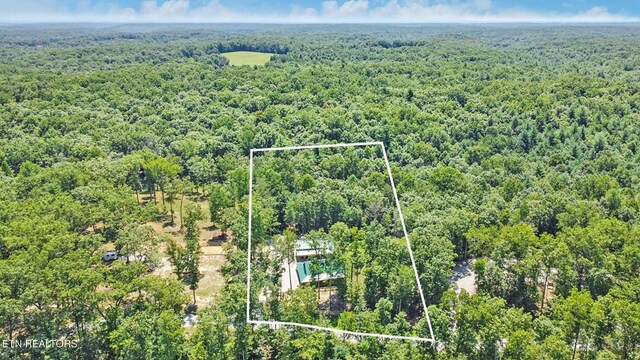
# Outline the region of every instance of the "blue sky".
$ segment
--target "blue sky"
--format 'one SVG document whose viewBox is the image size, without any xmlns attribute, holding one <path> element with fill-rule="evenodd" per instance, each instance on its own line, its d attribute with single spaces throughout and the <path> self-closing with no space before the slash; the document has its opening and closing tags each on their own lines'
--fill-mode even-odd
<svg viewBox="0 0 640 360">
<path fill-rule="evenodd" d="M 255 0 L 83 0 L 76 1 L 63 0 L 0 0 L 0 22 L 76 21 L 147 22 L 253 22 L 275 23 L 402 22 L 420 23 L 463 22 L 632 22 L 640 22 L 640 0 L 514 0 L 304 0 L 300 1 L 284 0 L 261 1 Z"/>
</svg>

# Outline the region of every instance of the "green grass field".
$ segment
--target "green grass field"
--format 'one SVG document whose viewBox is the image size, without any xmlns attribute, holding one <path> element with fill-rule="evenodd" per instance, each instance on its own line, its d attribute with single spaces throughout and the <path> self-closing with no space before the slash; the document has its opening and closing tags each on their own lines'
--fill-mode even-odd
<svg viewBox="0 0 640 360">
<path fill-rule="evenodd" d="M 236 66 L 249 65 L 251 66 L 256 65 L 263 65 L 270 60 L 271 56 L 276 54 L 272 53 L 268 53 L 247 51 L 238 51 L 234 52 L 220 53 L 230 61 L 230 65 Z"/>
</svg>

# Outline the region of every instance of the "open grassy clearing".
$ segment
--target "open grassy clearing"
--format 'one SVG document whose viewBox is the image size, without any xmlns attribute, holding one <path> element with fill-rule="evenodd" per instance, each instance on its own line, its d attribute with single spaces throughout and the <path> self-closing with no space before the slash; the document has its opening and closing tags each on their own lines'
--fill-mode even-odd
<svg viewBox="0 0 640 360">
<path fill-rule="evenodd" d="M 275 53 L 269 53 L 246 51 L 238 51 L 234 52 L 221 53 L 221 55 L 225 57 L 229 60 L 230 65 L 235 66 L 249 65 L 250 66 L 259 65 L 263 65 L 267 63 Z"/>
<path fill-rule="evenodd" d="M 200 239 L 200 244 L 202 251 L 199 269 L 202 276 L 196 292 L 197 304 L 200 306 L 205 306 L 211 302 L 215 298 L 222 288 L 224 284 L 224 279 L 219 270 L 225 262 L 225 258 L 223 248 L 224 242 L 214 241 L 220 238 L 221 231 L 213 227 L 209 220 L 209 212 L 207 200 L 202 200 L 199 195 L 185 197 L 183 206 L 189 203 L 200 205 L 205 219 L 197 222 L 201 230 Z M 167 215 L 167 221 L 148 222 L 147 225 L 149 225 L 159 234 L 165 233 L 173 236 L 180 245 L 184 245 L 184 233 L 180 231 L 181 215 L 179 208 L 179 199 L 174 204 L 175 216 L 174 225 L 169 224 Z M 168 277 L 174 277 L 173 268 L 166 254 L 166 244 L 160 244 L 159 248 L 160 256 L 160 261 L 157 267 L 153 270 L 152 274 Z M 158 199 L 158 206 L 162 206 L 159 191 L 156 195 Z M 190 293 L 189 287 L 185 284 L 185 292 Z"/>
</svg>

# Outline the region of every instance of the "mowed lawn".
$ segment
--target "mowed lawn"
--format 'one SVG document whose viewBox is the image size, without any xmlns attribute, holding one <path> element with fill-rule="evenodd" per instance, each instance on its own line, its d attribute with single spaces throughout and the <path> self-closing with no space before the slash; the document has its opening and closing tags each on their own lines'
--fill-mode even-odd
<svg viewBox="0 0 640 360">
<path fill-rule="evenodd" d="M 269 61 L 274 53 L 269 53 L 246 51 L 238 51 L 234 52 L 221 53 L 221 55 L 229 59 L 230 65 L 237 66 L 248 65 L 252 66 L 257 65 L 263 65 Z"/>
</svg>

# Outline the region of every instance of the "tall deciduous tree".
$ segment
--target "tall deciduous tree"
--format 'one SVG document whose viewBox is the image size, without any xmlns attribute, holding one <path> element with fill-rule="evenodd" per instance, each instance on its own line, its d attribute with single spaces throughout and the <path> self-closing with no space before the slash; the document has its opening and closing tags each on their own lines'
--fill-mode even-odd
<svg viewBox="0 0 640 360">
<path fill-rule="evenodd" d="M 449 278 L 454 265 L 453 260 L 455 258 L 454 247 L 450 241 L 442 237 L 434 235 L 427 229 L 423 228 L 418 228 L 412 232 L 410 237 L 414 253 L 416 264 L 425 298 L 429 303 L 439 301 L 442 294 L 449 286 Z"/>
<path fill-rule="evenodd" d="M 277 237 L 275 245 L 278 252 L 284 256 L 287 261 L 287 267 L 290 267 L 285 271 L 288 273 L 289 283 L 289 289 L 293 289 L 291 276 L 292 276 L 290 268 L 292 261 L 295 257 L 295 253 L 296 247 L 297 237 L 294 231 L 288 228 L 284 230 L 282 235 Z"/>
<path fill-rule="evenodd" d="M 164 311 L 159 314 L 155 314 L 150 312 L 140 312 L 131 317 L 125 319 L 115 331 L 110 334 L 110 338 L 116 359 L 128 360 L 149 359 L 168 360 L 172 360 L 180 358 L 184 356 L 184 340 L 183 329 L 179 320 L 173 312 L 169 311 Z"/>
<path fill-rule="evenodd" d="M 197 326 L 194 334 L 190 340 L 192 344 L 190 359 L 197 360 L 224 360 L 229 359 L 232 355 L 232 348 L 234 337 L 228 318 L 228 315 L 220 310 L 210 308 L 203 312 L 199 318 Z"/>
<path fill-rule="evenodd" d="M 232 205 L 231 199 L 229 193 L 224 185 L 216 183 L 213 183 L 210 190 L 209 199 L 210 219 L 213 224 L 217 226 L 222 226 L 222 218 L 224 209 Z"/>
<path fill-rule="evenodd" d="M 161 192 L 161 196 L 163 207 L 165 206 L 165 191 L 168 183 L 174 180 L 179 173 L 183 170 L 181 166 L 175 162 L 173 158 L 155 157 L 144 163 L 145 172 L 150 176 L 149 180 L 152 184 L 151 188 L 153 189 L 154 185 L 158 186 Z M 155 200 L 155 193 L 154 198 Z"/>
<path fill-rule="evenodd" d="M 118 232 L 118 236 L 115 241 L 115 245 L 121 256 L 125 256 L 128 264 L 131 258 L 137 261 L 147 261 L 154 257 L 158 241 L 155 231 L 151 227 L 146 225 L 142 226 L 136 224 L 132 224 L 125 227 Z"/>
<path fill-rule="evenodd" d="M 200 229 L 196 222 L 202 219 L 202 212 L 199 206 L 189 204 L 186 208 L 184 222 L 186 230 L 184 239 L 186 244 L 184 258 L 184 265 L 186 272 L 186 280 L 193 294 L 193 303 L 196 304 L 196 299 L 195 290 L 197 289 L 201 276 L 199 269 L 200 257 L 202 253 L 199 241 Z"/>
<path fill-rule="evenodd" d="M 561 320 L 567 335 L 571 340 L 573 350 L 572 359 L 575 359 L 577 350 L 580 345 L 581 339 L 586 340 L 587 338 L 586 334 L 593 330 L 595 324 L 598 319 L 602 315 L 594 305 L 594 302 L 589 292 L 585 290 L 580 291 L 573 289 L 567 298 L 559 301 L 553 308 L 556 319 Z"/>
</svg>

